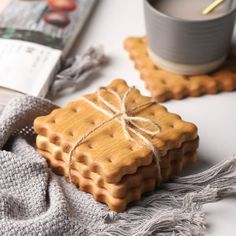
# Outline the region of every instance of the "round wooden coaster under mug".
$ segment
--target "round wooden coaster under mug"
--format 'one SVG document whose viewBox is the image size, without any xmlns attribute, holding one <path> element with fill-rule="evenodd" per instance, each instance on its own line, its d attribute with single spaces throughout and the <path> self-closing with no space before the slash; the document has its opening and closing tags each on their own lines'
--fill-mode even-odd
<svg viewBox="0 0 236 236">
<path fill-rule="evenodd" d="M 221 0 L 219 5 L 206 14 L 204 11 L 214 1 L 210 0 L 201 1 L 199 0 L 144 0 L 144 7 L 147 37 L 148 41 L 148 52 L 150 57 L 157 66 L 161 68 L 177 74 L 191 75 L 207 73 L 215 70 L 224 62 L 228 55 L 231 44 L 232 36 L 235 23 L 236 13 L 236 1 L 232 0 Z"/>
</svg>

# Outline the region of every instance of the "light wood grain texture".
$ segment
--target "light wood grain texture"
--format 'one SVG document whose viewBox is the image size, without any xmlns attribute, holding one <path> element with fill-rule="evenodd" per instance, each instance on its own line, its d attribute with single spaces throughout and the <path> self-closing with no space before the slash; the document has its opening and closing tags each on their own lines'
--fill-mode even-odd
<svg viewBox="0 0 236 236">
<path fill-rule="evenodd" d="M 147 166 L 142 166 L 137 169 L 136 173 L 124 176 L 119 183 L 114 184 L 106 182 L 99 174 L 94 172 L 90 170 L 89 166 L 84 163 L 78 161 L 74 161 L 72 168 L 73 170 L 78 172 L 85 178 L 91 179 L 99 188 L 104 188 L 108 190 L 109 194 L 116 198 L 120 198 L 125 197 L 129 190 L 133 188 L 141 186 L 144 181 L 151 178 L 156 181 L 156 174 L 157 168 L 154 162 Z M 50 142 L 48 138 L 38 134 L 36 142 L 38 149 L 49 161 L 57 162 L 58 164 L 63 165 L 63 171 L 56 171 L 66 176 L 68 176 L 67 168 L 68 164 L 68 153 L 63 152 L 62 148 Z M 162 173 L 163 181 L 168 180 L 169 174 L 168 170 L 172 163 L 176 162 L 178 164 L 180 159 L 187 153 L 191 152 L 195 152 L 198 146 L 198 139 L 183 143 L 181 147 L 177 149 L 173 149 L 169 151 L 166 155 L 162 156 L 160 163 Z M 51 165 L 52 169 L 55 166 Z"/>
<path fill-rule="evenodd" d="M 129 203 L 140 200 L 143 193 L 148 192 L 153 192 L 156 188 L 156 179 L 154 176 L 149 178 L 145 178 L 141 181 L 137 181 L 137 179 L 141 179 L 143 175 L 140 175 L 141 170 L 134 174 L 129 176 L 125 176 L 121 183 L 115 184 L 109 184 L 104 182 L 104 185 L 99 185 L 94 179 L 94 177 L 100 179 L 101 177 L 95 173 L 89 173 L 92 175 L 97 175 L 92 178 L 88 177 L 84 177 L 81 173 L 77 168 L 73 168 L 72 173 L 72 180 L 75 185 L 79 187 L 81 191 L 84 191 L 92 194 L 95 200 L 107 204 L 111 210 L 118 212 L 123 212 L 127 207 Z M 170 162 L 168 167 L 162 170 L 162 173 L 165 180 L 168 180 L 168 178 L 181 172 L 183 168 L 192 163 L 196 160 L 196 149 L 193 151 L 184 152 L 184 148 L 180 148 L 179 150 L 173 151 L 171 155 L 174 155 L 177 159 Z M 46 151 L 38 150 L 48 161 L 50 165 L 54 172 L 61 175 L 67 175 L 67 166 L 64 161 L 57 160 L 52 156 L 50 152 Z M 151 170 L 151 174 L 157 175 L 153 171 L 156 166 L 151 166 L 146 167 L 144 171 Z M 133 181 L 134 187 L 129 186 L 129 182 L 125 183 L 126 178 L 130 180 L 128 181 Z M 121 196 L 122 193 L 125 189 L 125 194 Z M 113 187 L 113 194 L 110 192 Z"/>
</svg>

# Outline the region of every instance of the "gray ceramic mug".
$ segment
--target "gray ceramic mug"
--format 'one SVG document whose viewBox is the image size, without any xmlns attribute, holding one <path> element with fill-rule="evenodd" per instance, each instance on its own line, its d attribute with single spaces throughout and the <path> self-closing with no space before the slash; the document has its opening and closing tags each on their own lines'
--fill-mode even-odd
<svg viewBox="0 0 236 236">
<path fill-rule="evenodd" d="M 153 0 L 144 0 L 144 8 L 146 28 L 148 43 L 148 51 L 151 58 L 159 67 L 178 74 L 186 74 L 190 75 L 207 73 L 216 69 L 224 62 L 227 57 L 230 48 L 235 21 L 236 13 L 236 7 L 235 7 L 224 15 L 214 19 L 196 21 L 192 20 L 187 20 L 169 16 L 159 11 L 153 7 Z"/>
</svg>

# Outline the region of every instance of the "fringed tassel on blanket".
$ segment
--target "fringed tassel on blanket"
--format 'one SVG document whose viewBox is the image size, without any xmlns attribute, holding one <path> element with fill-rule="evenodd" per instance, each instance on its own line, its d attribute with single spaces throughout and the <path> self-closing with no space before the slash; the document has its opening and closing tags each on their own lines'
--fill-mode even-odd
<svg viewBox="0 0 236 236">
<path fill-rule="evenodd" d="M 134 235 L 132 236 L 151 235 L 180 235 L 184 236 L 197 235 L 204 235 L 206 230 L 206 223 L 205 216 L 201 206 L 207 203 L 216 201 L 236 193 L 236 176 L 229 175 L 236 171 L 236 157 L 233 157 L 231 160 L 223 161 L 207 170 L 198 174 L 191 175 L 184 177 L 178 177 L 174 178 L 169 182 L 162 185 L 161 189 L 147 197 L 143 198 L 138 207 L 132 207 L 127 211 L 123 213 L 117 213 L 111 212 L 105 215 L 104 219 L 107 224 L 101 235 L 117 236 Z"/>
<path fill-rule="evenodd" d="M 69 88 L 71 88 L 75 91 L 79 88 L 80 82 L 95 74 L 100 70 L 102 65 L 106 63 L 108 60 L 104 53 L 103 47 L 101 46 L 97 46 L 99 47 L 91 47 L 82 55 L 78 55 L 73 58 L 68 58 L 63 66 L 62 70 L 57 75 L 54 81 L 51 86 L 50 90 L 50 94 L 54 97 L 65 90 Z"/>
</svg>

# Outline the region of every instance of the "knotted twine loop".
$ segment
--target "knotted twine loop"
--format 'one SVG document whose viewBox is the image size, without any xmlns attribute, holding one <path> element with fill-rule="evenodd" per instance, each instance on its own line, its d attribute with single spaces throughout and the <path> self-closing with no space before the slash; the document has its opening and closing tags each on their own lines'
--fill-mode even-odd
<svg viewBox="0 0 236 236">
<path fill-rule="evenodd" d="M 97 92 L 97 97 L 109 110 L 105 109 L 84 97 L 80 98 L 89 104 L 96 109 L 100 111 L 109 117 L 108 119 L 100 123 L 80 137 L 75 143 L 72 147 L 69 153 L 68 176 L 69 182 L 72 182 L 71 171 L 72 168 L 73 154 L 76 149 L 84 140 L 98 129 L 113 120 L 118 121 L 121 125 L 124 134 L 127 139 L 134 142 L 139 145 L 143 145 L 134 138 L 131 134 L 136 135 L 145 145 L 148 148 L 153 152 L 157 169 L 157 175 L 158 183 L 160 183 L 162 179 L 160 165 L 160 159 L 159 154 L 154 144 L 142 134 L 142 132 L 152 137 L 156 135 L 162 128 L 155 122 L 150 119 L 143 117 L 130 115 L 156 103 L 156 101 L 149 101 L 142 104 L 136 106 L 132 109 L 128 110 L 126 106 L 127 99 L 134 87 L 128 89 L 121 98 L 120 94 L 113 90 L 105 87 L 101 87 Z M 115 96 L 119 104 L 119 108 L 116 107 L 107 100 L 101 95 L 101 90 L 105 90 Z M 145 123 L 153 126 L 156 129 L 154 130 L 149 129 L 137 123 L 138 122 Z M 135 127 L 136 129 L 132 128 Z"/>
</svg>

